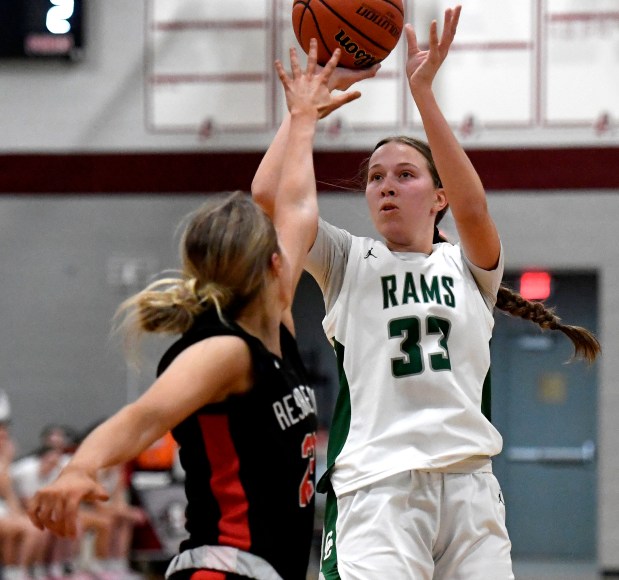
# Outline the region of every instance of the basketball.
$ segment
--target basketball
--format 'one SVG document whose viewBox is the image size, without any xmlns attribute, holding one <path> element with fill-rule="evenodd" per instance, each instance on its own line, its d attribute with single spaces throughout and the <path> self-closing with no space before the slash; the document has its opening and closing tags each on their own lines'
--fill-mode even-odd
<svg viewBox="0 0 619 580">
<path fill-rule="evenodd" d="M 292 21 L 295 34 L 302 49 L 307 53 L 311 38 L 316 38 L 318 43 L 318 63 L 324 65 L 332 55 L 336 48 L 342 49 L 339 66 L 354 69 L 367 68 L 385 59 L 395 47 L 401 35 L 404 21 L 404 13 L 403 0 L 294 0 L 292 12 Z"/>
</svg>

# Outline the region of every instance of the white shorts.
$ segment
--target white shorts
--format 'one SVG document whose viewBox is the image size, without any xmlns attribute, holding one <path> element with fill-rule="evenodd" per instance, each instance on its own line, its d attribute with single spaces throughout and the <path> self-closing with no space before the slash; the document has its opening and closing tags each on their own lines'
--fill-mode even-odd
<svg viewBox="0 0 619 580">
<path fill-rule="evenodd" d="M 337 498 L 336 533 L 326 527 L 323 543 L 324 578 L 330 580 L 339 576 L 342 580 L 384 580 L 386 574 L 394 580 L 512 580 L 511 545 L 505 525 L 505 506 L 499 485 L 491 470 L 491 461 L 486 459 L 471 472 L 456 473 L 451 465 L 448 473 L 443 471 L 405 471 Z M 328 566 L 328 556 L 335 555 L 338 564 Z"/>
</svg>

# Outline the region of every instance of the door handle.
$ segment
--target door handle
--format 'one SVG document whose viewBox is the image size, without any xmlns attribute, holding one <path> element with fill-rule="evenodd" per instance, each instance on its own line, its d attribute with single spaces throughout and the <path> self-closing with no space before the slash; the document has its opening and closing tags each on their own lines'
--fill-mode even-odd
<svg viewBox="0 0 619 580">
<path fill-rule="evenodd" d="M 587 440 L 579 447 L 512 447 L 508 448 L 506 453 L 508 461 L 520 463 L 568 464 L 584 464 L 593 462 L 595 457 L 596 449 L 595 443 L 591 440 Z"/>
</svg>

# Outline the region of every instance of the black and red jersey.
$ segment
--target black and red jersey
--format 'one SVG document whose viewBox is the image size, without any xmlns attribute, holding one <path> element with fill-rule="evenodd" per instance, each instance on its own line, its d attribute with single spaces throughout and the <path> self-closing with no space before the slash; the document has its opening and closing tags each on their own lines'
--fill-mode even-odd
<svg viewBox="0 0 619 580">
<path fill-rule="evenodd" d="M 185 489 L 187 498 L 186 523 L 189 538 L 181 544 L 181 552 L 204 546 L 226 546 L 253 554 L 267 561 L 284 580 L 305 580 L 314 525 L 314 480 L 317 419 L 315 399 L 293 337 L 285 327 L 281 326 L 282 359 L 268 351 L 261 342 L 234 323 L 224 325 L 210 309 L 198 318 L 192 328 L 170 347 L 159 364 L 158 374 L 162 373 L 180 352 L 199 341 L 218 335 L 234 335 L 243 339 L 251 351 L 254 379 L 253 387 L 244 394 L 231 396 L 224 402 L 207 405 L 195 412 L 173 429 L 172 433 L 180 447 L 180 460 L 186 474 Z"/>
</svg>

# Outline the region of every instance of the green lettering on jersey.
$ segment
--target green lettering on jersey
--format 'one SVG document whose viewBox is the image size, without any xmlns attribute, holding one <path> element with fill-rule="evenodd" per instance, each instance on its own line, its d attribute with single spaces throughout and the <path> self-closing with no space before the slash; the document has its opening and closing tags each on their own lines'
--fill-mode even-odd
<svg viewBox="0 0 619 580">
<path fill-rule="evenodd" d="M 380 277 L 381 278 L 383 297 L 383 309 L 389 308 L 391 306 L 397 306 L 398 304 L 396 296 L 396 276 L 394 275 Z"/>
<path fill-rule="evenodd" d="M 405 276 L 405 281 L 403 295 L 403 303 L 408 305 L 409 297 L 413 299 L 415 303 L 419 303 L 419 299 L 418 297 L 414 280 L 412 273 L 407 272 Z"/>
<path fill-rule="evenodd" d="M 405 356 L 391 358 L 392 375 L 397 378 L 411 376 L 424 372 L 425 368 L 424 360 L 426 356 L 422 348 L 422 323 L 418 317 L 413 316 L 389 320 L 388 325 L 388 338 L 401 338 L 400 349 Z M 451 364 L 449 356 L 448 340 L 450 332 L 451 324 L 449 320 L 429 315 L 426 319 L 425 332 L 429 335 L 438 335 L 439 351 L 427 352 L 431 371 L 451 371 Z"/>
<path fill-rule="evenodd" d="M 423 297 L 423 301 L 426 303 L 433 301 L 437 303 L 437 304 L 441 304 L 441 300 L 439 292 L 438 278 L 434 275 L 431 280 L 430 285 L 427 284 L 425 276 L 422 273 L 420 277 L 421 284 L 421 288 Z"/>
<path fill-rule="evenodd" d="M 449 356 L 448 341 L 451 325 L 450 321 L 446 319 L 432 316 L 427 318 L 426 324 L 428 334 L 433 334 L 440 335 L 439 344 L 442 350 L 438 352 L 430 354 L 430 358 L 431 368 L 436 371 L 451 370 L 451 364 Z"/>
<path fill-rule="evenodd" d="M 424 370 L 424 366 L 422 352 L 420 344 L 421 336 L 420 320 L 416 317 L 406 317 L 389 321 L 388 330 L 389 338 L 401 338 L 400 350 L 406 356 L 391 358 L 392 375 L 397 378 L 419 374 Z"/>
<path fill-rule="evenodd" d="M 455 307 L 455 297 L 452 291 L 454 285 L 454 281 L 452 277 L 443 276 L 441 279 L 442 286 L 447 293 L 443 295 L 444 303 L 446 306 Z"/>
</svg>

